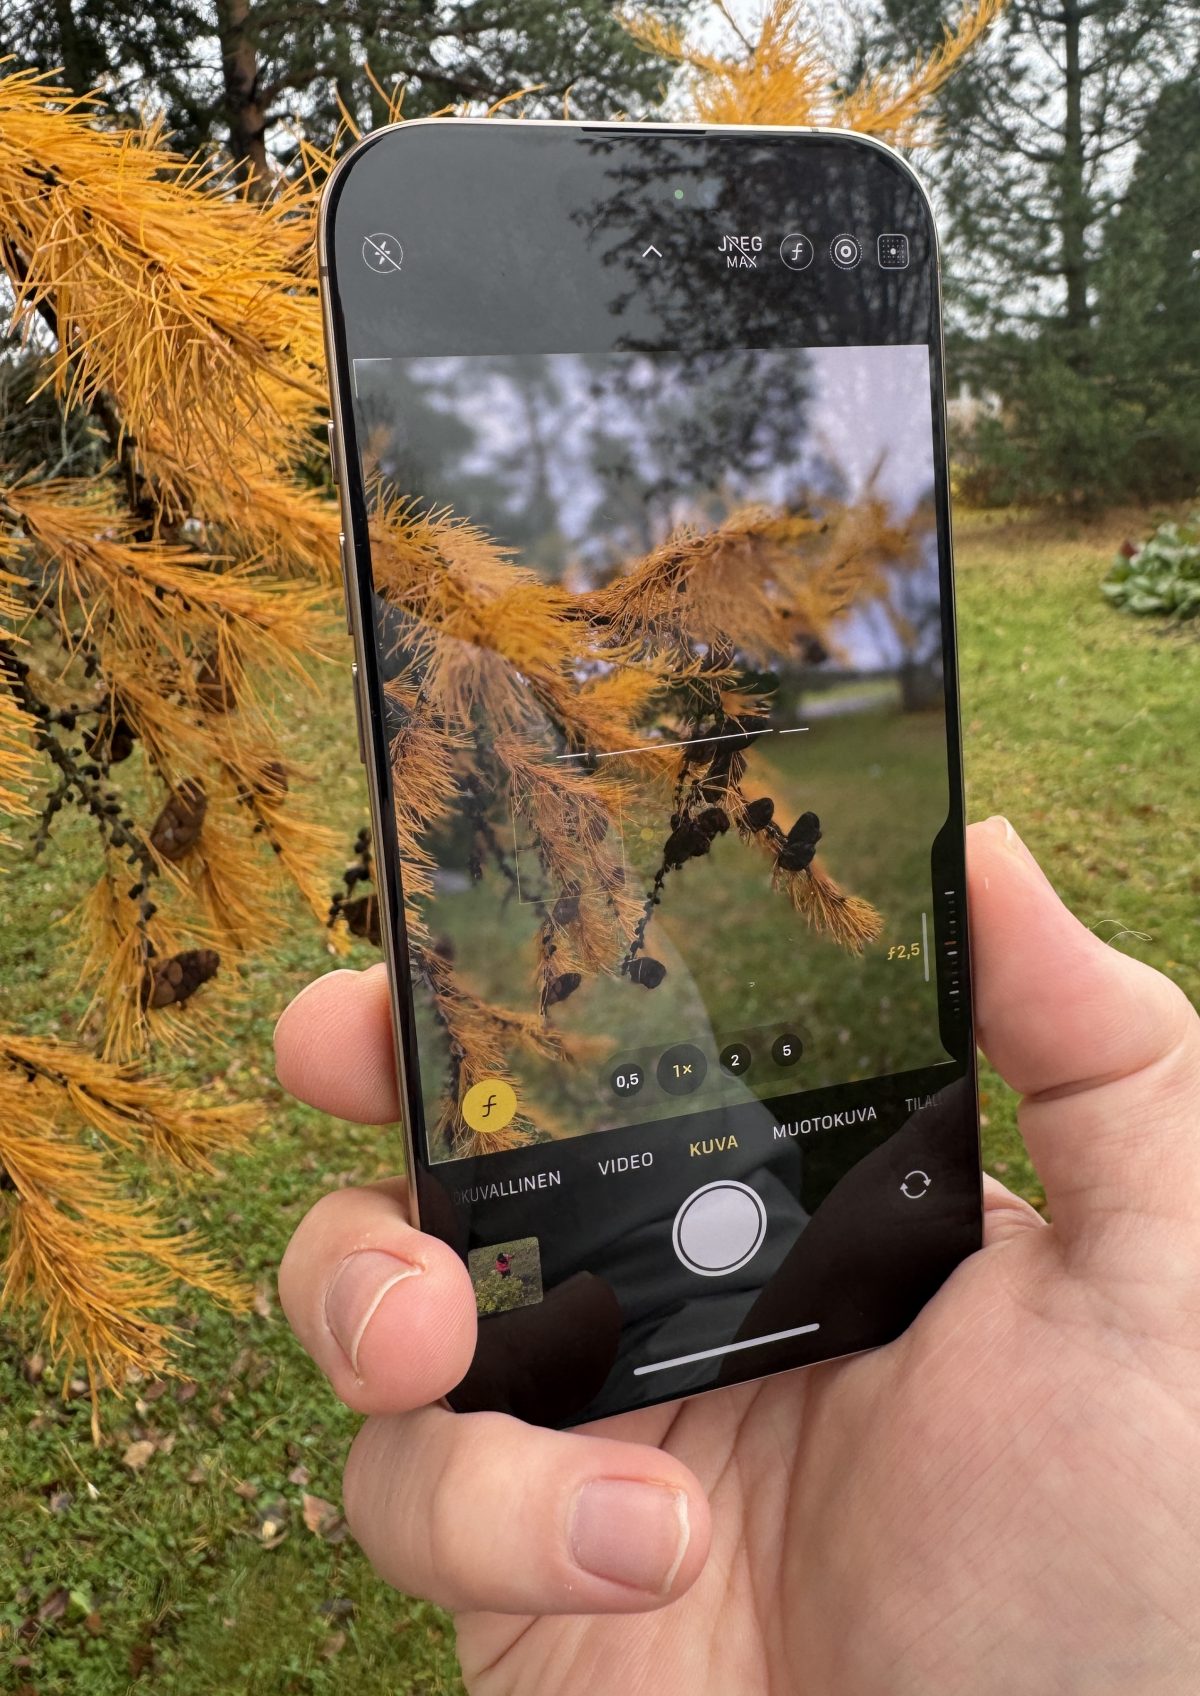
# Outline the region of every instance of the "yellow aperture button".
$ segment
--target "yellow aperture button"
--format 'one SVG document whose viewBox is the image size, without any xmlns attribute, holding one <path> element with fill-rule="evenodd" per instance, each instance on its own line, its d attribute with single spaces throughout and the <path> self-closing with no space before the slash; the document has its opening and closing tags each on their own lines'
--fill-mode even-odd
<svg viewBox="0 0 1200 1696">
<path fill-rule="evenodd" d="M 479 1081 L 468 1089 L 462 1100 L 460 1109 L 462 1118 L 473 1131 L 480 1134 L 501 1131 L 510 1124 L 517 1110 L 517 1098 L 513 1087 L 503 1079 L 491 1078 Z"/>
</svg>

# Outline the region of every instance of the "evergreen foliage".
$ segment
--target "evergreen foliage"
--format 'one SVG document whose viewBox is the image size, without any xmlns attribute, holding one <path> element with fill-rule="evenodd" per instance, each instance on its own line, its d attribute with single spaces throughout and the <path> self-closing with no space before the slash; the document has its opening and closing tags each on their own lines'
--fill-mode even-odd
<svg viewBox="0 0 1200 1696">
<path fill-rule="evenodd" d="M 313 251 L 316 198 L 334 153 L 300 138 L 287 174 L 252 163 L 243 178 L 173 152 L 162 123 L 130 126 L 112 115 L 133 93 L 74 99 L 50 76 L 14 69 L 0 79 L 0 259 L 24 352 L 4 369 L 9 399 L 30 405 L 0 471 L 0 797 L 20 846 L 52 854 L 57 815 L 76 808 L 95 824 L 95 884 L 74 925 L 97 1043 L 0 1033 L 0 1219 L 5 1255 L 3 1301 L 38 1317 L 60 1375 L 85 1367 L 93 1390 L 170 1366 L 169 1302 L 179 1280 L 230 1303 L 245 1293 L 142 1184 L 144 1162 L 202 1172 L 250 1129 L 254 1114 L 234 1103 L 199 1103 L 150 1071 L 223 1007 L 232 978 L 277 935 L 276 892 L 297 889 L 337 946 L 372 927 L 357 886 L 371 876 L 363 838 L 330 916 L 328 889 L 335 848 L 304 773 L 284 764 L 269 706 L 272 680 L 326 654 L 336 601 L 339 513 L 317 467 L 325 389 Z M 849 607 L 882 597 L 885 571 L 914 557 L 920 516 L 897 528 L 877 501 L 814 515 L 743 509 L 706 535 L 681 531 L 573 606 L 476 527 L 379 489 L 372 518 L 379 590 L 414 631 L 406 728 L 391 748 L 416 958 L 457 1059 L 446 1115 L 477 1076 L 501 1074 L 513 1043 L 553 1056 L 564 1049 L 549 1012 L 588 973 L 635 959 L 648 915 L 611 875 L 605 825 L 619 778 L 583 768 L 559 776 L 539 757 L 546 726 L 578 748 L 617 749 L 636 742 L 650 712 L 705 724 L 739 723 L 755 710 L 747 667 L 802 639 L 820 643 Z M 486 759 L 503 767 L 557 894 L 532 936 L 539 992 L 528 1009 L 496 1007 L 474 996 L 420 928 L 429 827 L 465 800 L 480 709 L 495 733 Z M 911 138 L 923 103 L 986 24 L 994 0 L 966 13 L 956 34 L 906 76 L 869 77 L 838 106 L 792 0 L 775 0 L 758 39 L 727 65 L 686 45 L 661 19 L 636 28 L 690 67 L 697 111 L 756 119 L 766 97 L 777 122 L 850 122 L 891 139 Z M 858 949 L 878 925 L 873 908 L 842 891 L 815 856 L 817 825 L 786 835 L 741 796 L 735 748 L 727 758 L 650 776 L 696 829 L 725 828 L 771 860 L 777 891 L 838 945 Z M 127 28 L 139 44 L 121 62 L 153 77 L 193 13 L 124 21 L 102 1 L 53 13 L 79 26 L 64 62 L 85 81 Z M 602 911 L 576 896 L 585 881 L 610 893 Z"/>
</svg>

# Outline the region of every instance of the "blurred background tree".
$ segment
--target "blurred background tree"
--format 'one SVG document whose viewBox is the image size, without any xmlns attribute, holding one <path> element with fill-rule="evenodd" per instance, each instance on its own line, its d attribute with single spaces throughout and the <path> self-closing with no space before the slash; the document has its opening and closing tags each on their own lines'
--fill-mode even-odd
<svg viewBox="0 0 1200 1696">
<path fill-rule="evenodd" d="M 937 192 L 950 253 L 951 375 L 972 397 L 958 441 L 966 456 L 965 492 L 991 502 L 1060 500 L 1093 507 L 1133 499 L 1176 499 L 1194 494 L 1200 474 L 1200 362 L 1197 358 L 1195 302 L 1200 281 L 1200 180 L 1194 167 L 1200 134 L 1200 12 L 1190 0 L 1012 0 L 986 45 L 938 95 L 939 139 L 922 162 Z M 946 21 L 940 0 L 882 0 L 881 8 L 860 13 L 857 64 L 889 63 L 936 40 Z"/>
<path fill-rule="evenodd" d="M 295 152 L 288 128 L 301 127 L 309 143 L 329 147 L 345 114 L 365 129 L 383 123 L 399 97 L 406 117 L 420 116 L 465 101 L 488 106 L 535 84 L 539 92 L 527 109 L 559 114 L 567 100 L 573 116 L 602 117 L 654 103 L 667 68 L 634 41 L 607 0 L 573 0 L 552 7 L 539 0 L 352 0 L 344 5 L 271 0 L 168 0 L 144 13 L 119 0 L 14 0 L 0 20 L 0 55 L 13 52 L 25 64 L 60 73 L 68 89 L 99 89 L 110 113 L 126 120 L 144 106 L 163 112 L 176 144 L 184 153 L 219 144 L 241 175 L 265 192 L 279 163 Z M 696 8 L 697 0 L 668 0 L 663 15 L 677 20 Z"/>
</svg>

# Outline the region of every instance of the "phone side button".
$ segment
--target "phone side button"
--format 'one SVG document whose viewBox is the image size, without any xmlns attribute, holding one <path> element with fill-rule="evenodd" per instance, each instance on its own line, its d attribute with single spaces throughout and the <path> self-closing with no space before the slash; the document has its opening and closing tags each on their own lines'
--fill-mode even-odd
<svg viewBox="0 0 1200 1696">
<path fill-rule="evenodd" d="M 358 670 L 357 663 L 351 663 L 351 670 L 355 707 L 359 760 L 365 767 L 366 761 L 365 742 L 361 700 L 358 684 Z"/>
<path fill-rule="evenodd" d="M 332 480 L 335 486 L 339 485 L 340 481 L 334 422 L 330 419 L 327 423 L 327 431 Z"/>
<path fill-rule="evenodd" d="M 347 633 L 353 635 L 353 626 L 349 586 L 350 578 L 349 574 L 350 568 L 344 532 L 339 532 L 339 556 L 342 581 Z"/>
</svg>

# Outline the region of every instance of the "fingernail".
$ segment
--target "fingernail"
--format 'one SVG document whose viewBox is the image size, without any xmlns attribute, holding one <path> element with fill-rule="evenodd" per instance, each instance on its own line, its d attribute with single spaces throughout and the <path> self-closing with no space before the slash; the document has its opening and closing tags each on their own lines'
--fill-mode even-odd
<svg viewBox="0 0 1200 1696">
<path fill-rule="evenodd" d="M 607 1478 L 585 1484 L 575 1498 L 570 1525 L 570 1551 L 575 1562 L 582 1570 L 608 1581 L 659 1596 L 669 1593 L 687 1549 L 690 1535 L 687 1493 L 659 1484 Z"/>
<path fill-rule="evenodd" d="M 330 1331 L 347 1357 L 357 1377 L 359 1373 L 359 1355 L 365 1333 L 385 1296 L 399 1282 L 420 1274 L 422 1267 L 381 1251 L 365 1250 L 347 1256 L 336 1269 L 327 1289 L 325 1299 L 325 1318 Z"/>
<path fill-rule="evenodd" d="M 1043 881 L 1048 881 L 1042 868 L 1028 847 L 1007 818 L 1001 815 L 994 815 L 985 821 L 985 827 L 997 838 L 1003 841 L 1004 846 L 1037 873 Z"/>
<path fill-rule="evenodd" d="M 1008 848 L 1023 848 L 1024 845 L 1008 819 L 1002 815 L 993 815 L 984 821 L 983 828 L 987 830 L 996 838 L 1004 843 Z"/>
</svg>

